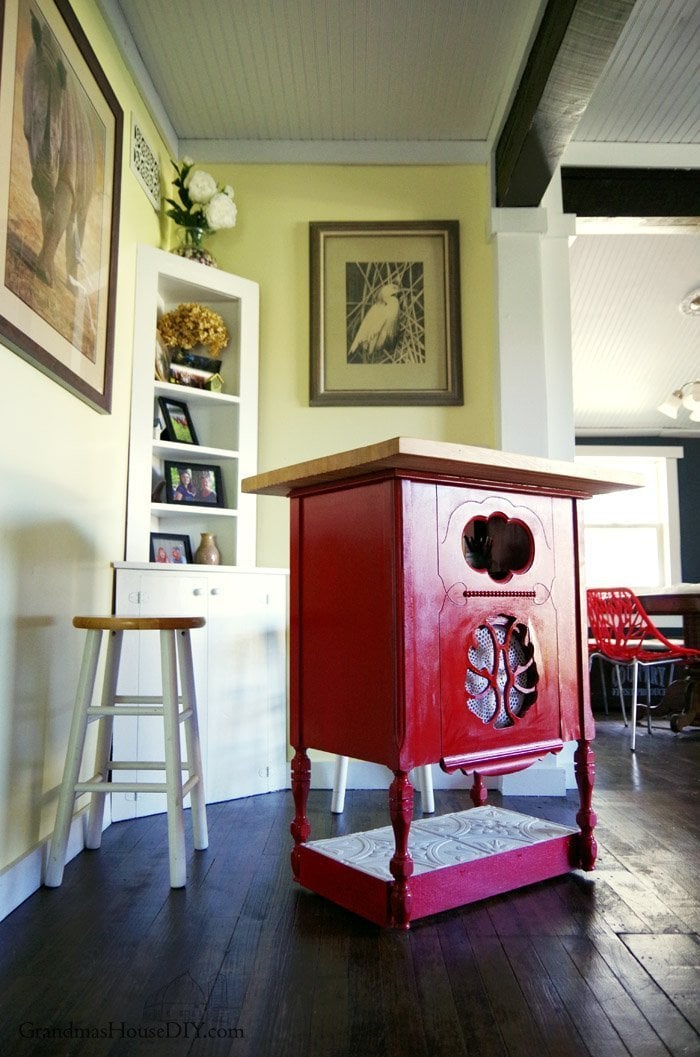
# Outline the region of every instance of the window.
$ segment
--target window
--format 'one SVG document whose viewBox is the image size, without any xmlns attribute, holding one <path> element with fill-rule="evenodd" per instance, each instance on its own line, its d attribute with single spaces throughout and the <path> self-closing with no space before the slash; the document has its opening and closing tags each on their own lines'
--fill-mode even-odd
<svg viewBox="0 0 700 1057">
<path fill-rule="evenodd" d="M 587 587 L 628 586 L 638 591 L 680 581 L 680 550 L 676 461 L 683 456 L 682 448 L 612 447 L 586 447 L 577 448 L 576 462 L 635 472 L 644 478 L 644 487 L 594 497 L 582 503 Z"/>
</svg>

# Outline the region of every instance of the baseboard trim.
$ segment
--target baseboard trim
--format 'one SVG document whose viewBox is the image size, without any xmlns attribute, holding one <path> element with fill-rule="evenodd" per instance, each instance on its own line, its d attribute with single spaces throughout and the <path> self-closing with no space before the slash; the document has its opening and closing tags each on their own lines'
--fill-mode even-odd
<svg viewBox="0 0 700 1057">
<path fill-rule="evenodd" d="M 348 765 L 347 789 L 364 789 L 369 790 L 388 789 L 392 779 L 392 773 L 386 766 L 352 759 Z M 312 760 L 311 773 L 311 788 L 332 790 L 335 770 L 335 759 Z M 466 777 L 459 772 L 447 775 L 436 764 L 432 769 L 434 789 L 470 789 L 472 782 L 471 777 Z M 413 770 L 409 776 L 415 790 L 419 788 L 418 774 Z M 495 789 L 495 780 L 489 780 L 484 784 Z"/>
<path fill-rule="evenodd" d="M 0 872 L 0 922 L 11 913 L 42 886 L 50 837 L 49 836 L 19 859 Z M 66 863 L 70 861 L 85 848 L 86 807 L 74 817 L 70 830 L 66 856 Z"/>
<path fill-rule="evenodd" d="M 556 756 L 550 755 L 522 771 L 497 777 L 486 777 L 484 781 L 485 788 L 499 790 L 505 795 L 536 796 L 565 796 L 567 788 L 575 787 L 572 761 L 574 745 L 566 743 L 561 753 Z M 348 768 L 347 789 L 388 789 L 392 776 L 388 768 L 382 765 L 355 760 L 351 760 Z M 332 790 L 335 770 L 335 758 L 312 760 L 311 773 L 311 788 Z M 434 789 L 471 789 L 472 777 L 458 772 L 446 775 L 437 764 L 432 769 Z M 411 781 L 417 791 L 419 786 L 417 773 L 411 772 Z"/>
</svg>

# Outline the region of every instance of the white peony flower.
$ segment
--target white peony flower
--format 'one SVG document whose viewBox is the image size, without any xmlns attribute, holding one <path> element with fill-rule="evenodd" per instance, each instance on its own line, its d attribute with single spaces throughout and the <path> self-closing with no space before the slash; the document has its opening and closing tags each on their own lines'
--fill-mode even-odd
<svg viewBox="0 0 700 1057">
<path fill-rule="evenodd" d="M 197 228 L 202 229 L 205 234 L 225 228 L 231 228 L 235 226 L 237 218 L 237 207 L 234 201 L 234 188 L 228 184 L 223 187 L 219 186 L 211 174 L 201 169 L 196 169 L 191 158 L 185 157 L 181 163 L 172 163 L 177 175 L 174 181 L 177 197 L 165 199 L 168 207 L 164 213 L 187 232 Z"/>
<path fill-rule="evenodd" d="M 182 165 L 185 167 L 190 167 L 194 164 L 194 160 L 190 157 L 189 156 L 185 156 L 182 161 Z"/>
<path fill-rule="evenodd" d="M 225 228 L 231 228 L 235 226 L 237 215 L 237 208 L 231 197 L 224 192 L 218 192 L 204 205 L 204 213 L 209 226 L 213 231 Z"/>
<path fill-rule="evenodd" d="M 185 181 L 185 185 L 189 194 L 191 201 L 197 203 L 208 203 L 217 192 L 217 186 L 215 181 L 211 175 L 203 170 L 193 169 L 188 175 Z"/>
</svg>

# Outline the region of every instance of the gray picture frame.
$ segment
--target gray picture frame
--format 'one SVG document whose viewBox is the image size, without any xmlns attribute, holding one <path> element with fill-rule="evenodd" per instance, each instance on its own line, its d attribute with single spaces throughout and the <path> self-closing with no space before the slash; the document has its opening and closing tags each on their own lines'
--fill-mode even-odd
<svg viewBox="0 0 700 1057">
<path fill-rule="evenodd" d="M 463 403 L 459 235 L 459 221 L 311 222 L 309 235 L 310 285 L 310 406 L 371 405 L 457 405 Z"/>
</svg>

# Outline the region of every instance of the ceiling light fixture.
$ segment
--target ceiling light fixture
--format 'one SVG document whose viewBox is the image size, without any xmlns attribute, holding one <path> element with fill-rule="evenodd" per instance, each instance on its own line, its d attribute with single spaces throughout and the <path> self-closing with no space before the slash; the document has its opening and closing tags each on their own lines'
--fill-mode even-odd
<svg viewBox="0 0 700 1057">
<path fill-rule="evenodd" d="M 692 316 L 700 316 L 700 287 L 690 292 L 680 303 L 679 308 L 682 313 Z"/>
<path fill-rule="evenodd" d="M 685 382 L 679 389 L 674 391 L 658 406 L 657 410 L 671 418 L 677 418 L 679 410 L 683 407 L 690 411 L 690 417 L 692 421 L 700 421 L 700 380 Z"/>
</svg>

